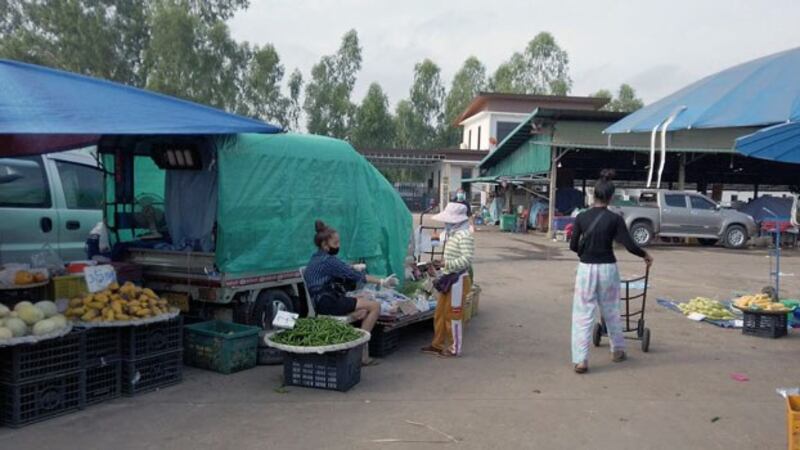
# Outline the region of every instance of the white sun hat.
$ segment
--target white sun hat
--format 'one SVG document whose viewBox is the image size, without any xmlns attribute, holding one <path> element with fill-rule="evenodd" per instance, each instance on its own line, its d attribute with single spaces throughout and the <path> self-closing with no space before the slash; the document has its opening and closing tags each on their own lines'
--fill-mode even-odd
<svg viewBox="0 0 800 450">
<path fill-rule="evenodd" d="M 467 208 L 464 204 L 453 202 L 449 202 L 444 211 L 432 216 L 432 220 L 448 224 L 458 224 L 466 221 L 470 218 L 467 215 Z"/>
</svg>

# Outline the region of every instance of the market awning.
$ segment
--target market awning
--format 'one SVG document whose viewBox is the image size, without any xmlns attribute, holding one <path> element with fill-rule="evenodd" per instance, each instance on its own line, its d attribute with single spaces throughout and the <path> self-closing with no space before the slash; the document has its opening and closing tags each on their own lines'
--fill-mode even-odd
<svg viewBox="0 0 800 450">
<path fill-rule="evenodd" d="M 493 183 L 498 181 L 498 177 L 490 176 L 479 176 L 481 177 L 468 178 L 460 180 L 465 183 Z"/>
<path fill-rule="evenodd" d="M 750 157 L 780 162 L 800 164 L 800 122 L 791 122 L 766 128 L 736 140 L 736 149 L 741 153 Z"/>
<path fill-rule="evenodd" d="M 129 86 L 67 72 L 10 60 L 0 60 L 0 156 L 43 153 L 96 143 L 102 135 L 210 135 L 248 133 L 278 133 L 282 128 L 253 119 L 227 113 L 221 110 Z"/>
<path fill-rule="evenodd" d="M 629 115 L 606 129 L 606 134 L 649 132 L 672 119 L 667 125 L 666 131 L 704 128 L 745 127 L 760 127 L 781 123 L 800 120 L 800 84 L 796 75 L 800 70 L 800 47 L 746 62 L 706 77 L 672 94 Z"/>
</svg>

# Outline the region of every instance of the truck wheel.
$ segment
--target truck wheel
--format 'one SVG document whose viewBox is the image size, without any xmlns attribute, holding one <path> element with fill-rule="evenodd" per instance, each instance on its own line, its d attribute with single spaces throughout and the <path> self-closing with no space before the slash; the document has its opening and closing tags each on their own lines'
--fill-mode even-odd
<svg viewBox="0 0 800 450">
<path fill-rule="evenodd" d="M 264 330 L 271 330 L 273 320 L 278 311 L 285 311 L 294 312 L 293 303 L 290 296 L 285 292 L 281 290 L 267 290 L 260 292 L 252 308 L 250 316 L 250 325 L 258 326 Z"/>
<path fill-rule="evenodd" d="M 702 238 L 698 239 L 698 241 L 702 247 L 703 246 L 710 247 L 716 245 L 718 241 L 717 239 L 713 239 Z"/>
<path fill-rule="evenodd" d="M 727 248 L 732 249 L 739 249 L 744 248 L 747 244 L 749 238 L 746 230 L 743 226 L 739 225 L 732 225 L 727 228 L 724 237 L 724 243 Z"/>
<path fill-rule="evenodd" d="M 649 246 L 652 242 L 654 237 L 654 232 L 652 227 L 649 223 L 645 222 L 636 222 L 631 226 L 630 231 L 631 236 L 635 243 L 641 247 L 645 247 Z"/>
</svg>

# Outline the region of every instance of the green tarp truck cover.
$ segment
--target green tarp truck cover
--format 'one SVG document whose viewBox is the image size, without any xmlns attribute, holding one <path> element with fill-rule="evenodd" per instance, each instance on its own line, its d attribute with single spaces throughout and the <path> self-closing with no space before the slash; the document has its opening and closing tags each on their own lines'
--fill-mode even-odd
<svg viewBox="0 0 800 450">
<path fill-rule="evenodd" d="M 217 138 L 219 194 L 217 220 L 217 264 L 223 272 L 240 273 L 292 270 L 305 265 L 316 249 L 313 242 L 315 220 L 321 220 L 338 230 L 341 238 L 341 257 L 348 261 L 365 260 L 371 273 L 378 275 L 397 274 L 402 280 L 412 225 L 411 214 L 391 184 L 363 157 L 344 141 L 311 135 L 287 134 L 242 134 Z"/>
</svg>

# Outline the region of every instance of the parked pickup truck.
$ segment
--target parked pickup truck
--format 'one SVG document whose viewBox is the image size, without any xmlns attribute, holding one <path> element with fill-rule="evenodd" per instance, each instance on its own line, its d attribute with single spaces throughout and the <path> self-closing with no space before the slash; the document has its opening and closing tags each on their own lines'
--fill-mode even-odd
<svg viewBox="0 0 800 450">
<path fill-rule="evenodd" d="M 718 204 L 702 194 L 659 190 L 661 191 L 646 191 L 641 194 L 635 206 L 612 206 L 613 210 L 622 215 L 635 242 L 643 247 L 652 243 L 656 237 L 690 237 L 697 238 L 701 244 L 711 246 L 721 241 L 726 247 L 736 249 L 745 247 L 750 239 L 757 231 L 756 224 L 752 216 L 733 210 L 724 209 Z"/>
</svg>

